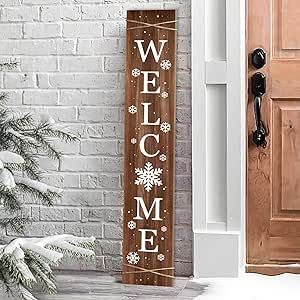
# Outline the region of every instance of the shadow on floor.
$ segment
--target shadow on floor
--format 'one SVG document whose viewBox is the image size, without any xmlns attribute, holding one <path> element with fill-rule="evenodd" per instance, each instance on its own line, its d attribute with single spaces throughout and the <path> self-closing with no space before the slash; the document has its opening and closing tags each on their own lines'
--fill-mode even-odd
<svg viewBox="0 0 300 300">
<path fill-rule="evenodd" d="M 149 300 L 168 299 L 174 299 L 185 300 L 194 299 L 205 292 L 209 285 L 193 282 L 191 278 L 176 277 L 174 287 L 163 287 L 139 285 L 125 285 L 120 282 L 120 276 L 110 275 L 105 273 L 91 272 L 71 272 L 59 272 L 56 277 L 58 292 L 56 295 L 45 295 L 38 293 L 34 295 L 40 300 L 107 300 L 105 299 L 114 300 L 145 299 Z M 11 300 L 13 298 L 7 298 Z"/>
</svg>

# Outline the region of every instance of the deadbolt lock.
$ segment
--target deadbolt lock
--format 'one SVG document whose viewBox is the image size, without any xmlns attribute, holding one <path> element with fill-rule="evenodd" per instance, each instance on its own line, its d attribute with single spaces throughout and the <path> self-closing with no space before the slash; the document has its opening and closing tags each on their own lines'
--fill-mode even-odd
<svg viewBox="0 0 300 300">
<path fill-rule="evenodd" d="M 254 50 L 251 56 L 252 65 L 257 69 L 259 69 L 263 67 L 266 63 L 266 53 L 263 49 L 259 48 L 258 48 Z"/>
</svg>

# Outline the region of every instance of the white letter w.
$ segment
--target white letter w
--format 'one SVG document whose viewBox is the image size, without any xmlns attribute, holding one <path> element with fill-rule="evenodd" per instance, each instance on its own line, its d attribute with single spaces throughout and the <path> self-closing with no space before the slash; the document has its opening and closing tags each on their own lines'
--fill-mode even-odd
<svg viewBox="0 0 300 300">
<path fill-rule="evenodd" d="M 151 40 L 145 53 L 143 46 L 144 40 L 134 40 L 135 43 L 137 43 L 142 62 L 145 62 L 150 51 L 150 48 L 156 62 L 158 62 L 159 59 L 163 50 L 163 48 L 167 40 L 159 40 L 159 43 L 161 43 L 159 51 L 159 54 L 154 44 L 153 40 Z"/>
</svg>

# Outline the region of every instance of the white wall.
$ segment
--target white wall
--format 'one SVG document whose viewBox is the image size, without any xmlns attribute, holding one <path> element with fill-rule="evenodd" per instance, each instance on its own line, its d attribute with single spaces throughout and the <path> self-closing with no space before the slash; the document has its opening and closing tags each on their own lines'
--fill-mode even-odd
<svg viewBox="0 0 300 300">
<path fill-rule="evenodd" d="M 193 0 L 192 5 L 192 38 L 193 126 L 193 220 L 194 242 L 194 273 L 196 277 L 237 276 L 243 264 L 244 240 L 244 224 L 243 220 L 245 168 L 245 86 L 244 82 L 245 40 L 245 2 L 238 0 Z"/>
</svg>

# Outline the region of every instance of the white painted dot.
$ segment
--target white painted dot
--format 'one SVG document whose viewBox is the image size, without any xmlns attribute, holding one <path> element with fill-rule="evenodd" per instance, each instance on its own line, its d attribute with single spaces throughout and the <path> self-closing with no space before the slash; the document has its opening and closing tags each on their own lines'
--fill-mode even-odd
<svg viewBox="0 0 300 300">
<path fill-rule="evenodd" d="M 143 32 L 146 33 L 146 31 Z"/>
<path fill-rule="evenodd" d="M 157 15 L 157 19 L 158 18 L 161 16 Z"/>
</svg>

